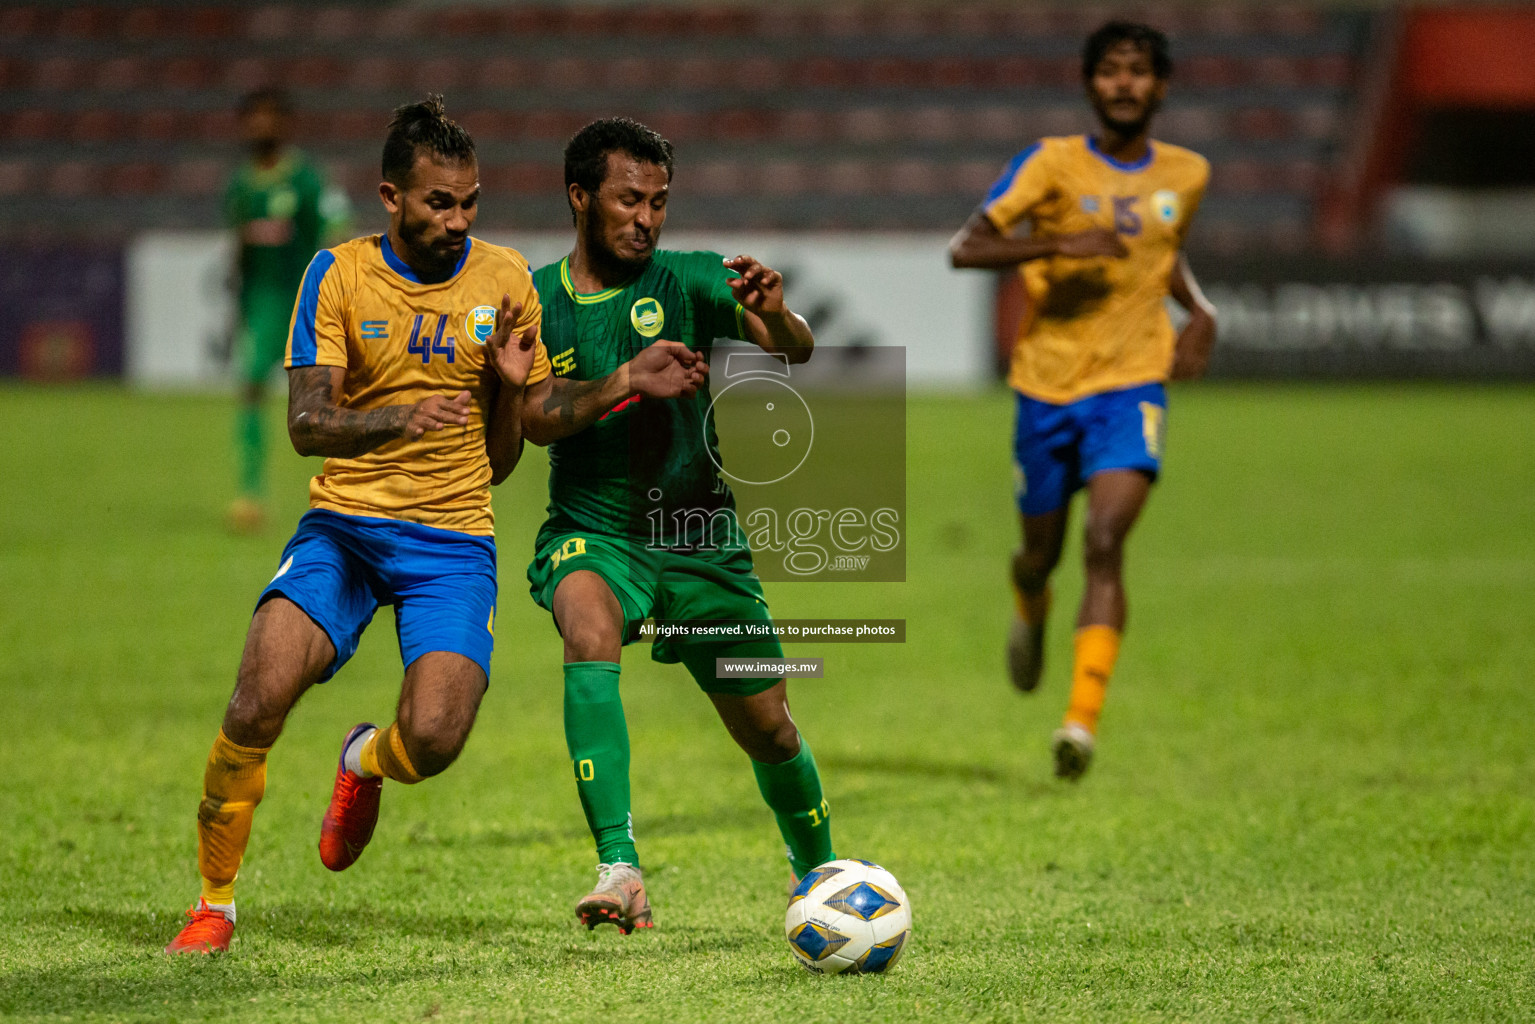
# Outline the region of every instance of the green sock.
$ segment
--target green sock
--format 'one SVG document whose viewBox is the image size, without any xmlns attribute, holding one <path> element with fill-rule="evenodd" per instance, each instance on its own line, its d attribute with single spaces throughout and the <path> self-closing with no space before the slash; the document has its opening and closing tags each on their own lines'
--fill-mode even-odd
<svg viewBox="0 0 1535 1024">
<path fill-rule="evenodd" d="M 834 859 L 829 822 L 829 806 L 824 798 L 816 765 L 807 741 L 801 736 L 801 749 L 796 756 L 781 764 L 765 764 L 752 760 L 752 766 L 763 798 L 774 814 L 781 834 L 787 845 L 789 858 L 795 875 L 800 878 L 819 864 Z"/>
<path fill-rule="evenodd" d="M 259 495 L 262 489 L 264 453 L 260 406 L 242 405 L 237 416 L 236 433 L 240 488 L 242 495 L 251 496 Z"/>
<path fill-rule="evenodd" d="M 602 863 L 639 863 L 633 839 L 629 771 L 630 754 L 628 733 L 619 691 L 620 665 L 609 662 L 577 662 L 564 665 L 564 723 L 568 750 L 572 760 L 578 793 Z"/>
</svg>

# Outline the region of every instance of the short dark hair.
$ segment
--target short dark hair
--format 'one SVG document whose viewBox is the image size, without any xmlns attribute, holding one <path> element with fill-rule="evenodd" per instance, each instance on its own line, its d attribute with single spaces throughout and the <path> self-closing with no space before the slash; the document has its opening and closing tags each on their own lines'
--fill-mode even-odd
<svg viewBox="0 0 1535 1024">
<path fill-rule="evenodd" d="M 405 186 L 415 162 L 418 150 L 423 148 L 446 163 L 461 164 L 476 160 L 474 141 L 468 131 L 447 116 L 442 96 L 430 93 L 424 101 L 398 107 L 393 113 L 382 155 L 382 174 L 384 179 L 398 186 Z"/>
<path fill-rule="evenodd" d="M 1082 58 L 1082 72 L 1085 80 L 1091 80 L 1098 64 L 1109 51 L 1119 44 L 1129 42 L 1149 53 L 1155 77 L 1165 80 L 1171 76 L 1173 68 L 1167 36 L 1157 29 L 1143 23 L 1115 20 L 1103 25 L 1089 36 L 1084 46 Z"/>
<path fill-rule="evenodd" d="M 624 152 L 639 161 L 655 164 L 665 169 L 669 181 L 674 173 L 673 145 L 652 129 L 627 117 L 612 117 L 591 122 L 573 136 L 564 148 L 564 173 L 567 192 L 570 184 L 578 184 L 589 193 L 596 193 L 606 177 L 609 153 Z"/>
<path fill-rule="evenodd" d="M 241 98 L 238 109 L 238 116 L 243 119 L 261 107 L 270 107 L 283 115 L 290 115 L 293 110 L 291 98 L 286 90 L 274 85 L 269 85 L 254 89 Z"/>
</svg>

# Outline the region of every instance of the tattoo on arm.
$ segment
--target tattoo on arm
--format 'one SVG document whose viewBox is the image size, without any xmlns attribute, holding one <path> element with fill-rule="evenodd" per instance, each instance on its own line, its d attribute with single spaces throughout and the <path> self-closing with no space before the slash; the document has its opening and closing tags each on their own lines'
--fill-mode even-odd
<svg viewBox="0 0 1535 1024">
<path fill-rule="evenodd" d="M 572 380 L 564 378 L 553 378 L 549 395 L 542 404 L 542 411 L 558 425 L 568 427 L 575 424 L 577 417 L 577 404 L 587 404 L 603 390 L 604 380 Z"/>
<path fill-rule="evenodd" d="M 331 457 L 353 457 L 367 453 L 402 435 L 412 409 L 412 405 L 394 405 L 364 412 L 337 407 L 332 396 L 332 366 L 313 366 L 290 369 L 289 426 L 290 437 L 298 454 Z"/>
</svg>

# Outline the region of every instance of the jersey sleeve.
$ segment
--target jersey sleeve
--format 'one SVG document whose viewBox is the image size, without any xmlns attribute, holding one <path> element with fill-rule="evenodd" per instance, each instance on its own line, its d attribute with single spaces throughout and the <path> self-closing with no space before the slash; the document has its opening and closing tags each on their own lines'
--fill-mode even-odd
<svg viewBox="0 0 1535 1024">
<path fill-rule="evenodd" d="M 513 327 L 514 334 L 519 334 L 531 326 L 539 329 L 539 336 L 534 347 L 533 360 L 525 385 L 530 386 L 539 382 L 551 375 L 552 369 L 542 337 L 541 331 L 542 309 L 538 293 L 530 277 L 523 302 L 522 314 Z"/>
<path fill-rule="evenodd" d="M 713 252 L 688 253 L 683 280 L 697 312 L 707 340 L 725 338 L 745 340 L 744 310 L 736 300 L 728 282 L 740 275 L 724 266 L 724 256 Z"/>
<path fill-rule="evenodd" d="M 988 193 L 982 205 L 983 213 L 1001 233 L 1008 233 L 1029 215 L 1034 208 L 1049 197 L 1053 188 L 1049 172 L 1047 154 L 1042 143 L 1037 142 L 1018 153 L 1010 162 Z"/>
<path fill-rule="evenodd" d="M 346 367 L 348 363 L 347 328 L 348 284 L 333 250 L 322 250 L 315 255 L 305 272 L 291 322 L 285 364 L 287 368 L 321 365 Z"/>
</svg>

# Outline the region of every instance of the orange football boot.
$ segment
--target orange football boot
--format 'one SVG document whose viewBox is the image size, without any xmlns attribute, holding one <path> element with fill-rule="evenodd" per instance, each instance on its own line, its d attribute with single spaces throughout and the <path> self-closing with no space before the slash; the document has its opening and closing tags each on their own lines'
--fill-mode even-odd
<svg viewBox="0 0 1535 1024">
<path fill-rule="evenodd" d="M 325 866 L 333 871 L 345 870 L 358 859 L 370 840 L 378 818 L 382 777 L 364 778 L 346 769 L 345 752 L 357 735 L 375 727 L 370 722 L 354 726 L 343 741 L 341 758 L 335 779 L 331 801 L 322 822 L 319 844 L 320 857 Z"/>
<path fill-rule="evenodd" d="M 208 954 L 228 951 L 235 923 L 221 911 L 211 909 L 201 896 L 196 906 L 187 911 L 188 922 L 179 933 L 165 948 L 167 954 L 194 953 Z"/>
</svg>

